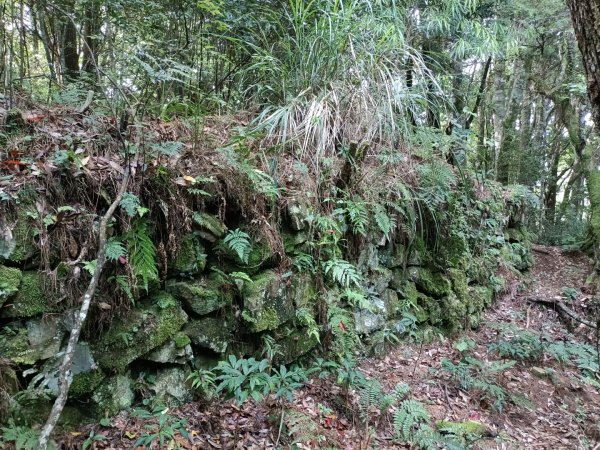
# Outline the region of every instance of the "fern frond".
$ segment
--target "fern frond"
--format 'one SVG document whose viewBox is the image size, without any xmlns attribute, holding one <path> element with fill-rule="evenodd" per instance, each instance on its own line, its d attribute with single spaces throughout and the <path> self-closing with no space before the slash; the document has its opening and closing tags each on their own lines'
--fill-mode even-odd
<svg viewBox="0 0 600 450">
<path fill-rule="evenodd" d="M 393 421 L 394 428 L 396 435 L 407 442 L 411 442 L 414 438 L 415 432 L 421 424 L 428 424 L 431 419 L 428 412 L 423 404 L 415 400 L 409 399 L 402 402 L 399 409 L 395 411 Z"/>
<path fill-rule="evenodd" d="M 369 223 L 369 216 L 368 211 L 364 202 L 346 201 L 346 210 L 350 223 L 353 234 L 358 234 L 362 236 L 366 236 Z"/>
<path fill-rule="evenodd" d="M 111 261 L 115 261 L 127 254 L 126 250 L 122 242 L 116 238 L 112 237 L 108 239 L 106 247 L 106 258 Z"/>
<path fill-rule="evenodd" d="M 396 226 L 396 219 L 388 214 L 386 210 L 383 206 L 379 204 L 375 204 L 373 207 L 374 217 L 374 221 L 378 228 L 383 234 L 388 241 L 391 241 L 391 234 Z"/>
<path fill-rule="evenodd" d="M 238 229 L 234 230 L 231 230 L 225 237 L 223 241 L 226 246 L 231 250 L 236 253 L 239 258 L 243 263 L 247 264 L 252 245 L 251 244 L 250 236 L 246 233 Z"/>
<path fill-rule="evenodd" d="M 328 275 L 337 283 L 342 287 L 348 287 L 351 285 L 355 285 L 360 287 L 360 283 L 362 279 L 355 266 L 347 261 L 339 259 L 335 259 L 324 262 L 324 271 L 326 275 Z"/>
<path fill-rule="evenodd" d="M 131 229 L 127 234 L 125 239 L 128 245 L 129 256 L 129 262 L 137 282 L 141 282 L 140 287 L 147 291 L 148 287 L 150 281 L 155 281 L 159 279 L 158 269 L 156 263 L 156 248 L 148 233 L 148 222 L 144 219 L 137 219 L 134 223 Z"/>
</svg>

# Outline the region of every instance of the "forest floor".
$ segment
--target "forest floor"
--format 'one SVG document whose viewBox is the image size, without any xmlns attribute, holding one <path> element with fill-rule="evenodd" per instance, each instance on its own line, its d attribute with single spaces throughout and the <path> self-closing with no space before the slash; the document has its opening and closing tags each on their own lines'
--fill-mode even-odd
<svg viewBox="0 0 600 450">
<path fill-rule="evenodd" d="M 557 248 L 536 246 L 534 252 L 536 264 L 524 281 L 524 287 L 511 289 L 509 293 L 499 298 L 485 314 L 479 328 L 442 341 L 438 340 L 428 344 L 401 344 L 393 348 L 384 356 L 362 360 L 358 367 L 365 377 L 378 379 L 383 386 L 390 389 L 399 382 L 407 383 L 411 389 L 410 398 L 425 404 L 433 421 L 463 422 L 469 420 L 480 422 L 486 429 L 485 434 L 470 444 L 473 449 L 600 449 L 600 391 L 582 377 L 581 366 L 559 363 L 545 352 L 520 359 L 514 366 L 485 378 L 505 390 L 506 398 L 500 412 L 481 391 L 461 389 L 455 378 L 441 367 L 446 358 L 456 364 L 467 355 L 480 361 L 484 366 L 503 359 L 488 347 L 504 340 L 541 336 L 539 344 L 544 348 L 552 343 L 569 342 L 596 346 L 596 331 L 573 320 L 566 320 L 551 308 L 529 302 L 529 298 L 558 299 L 567 302 L 566 296 L 573 297 L 568 306 L 583 317 L 593 298 L 585 293 L 585 280 L 591 269 L 591 261 L 582 253 L 563 253 Z M 374 410 L 369 429 L 358 418 L 356 393 L 351 391 L 346 399 L 340 387 L 333 381 L 315 378 L 297 392 L 287 411 L 287 416 L 309 418 L 310 422 L 302 425 L 302 433 L 313 437 L 290 447 L 291 437 L 281 428 L 276 403 L 248 401 L 242 406 L 223 401 L 208 406 L 195 402 L 169 411 L 170 417 L 186 419 L 189 438 L 175 437 L 179 446 L 186 449 L 339 448 L 343 449 L 392 448 L 411 448 L 396 442 L 390 413 L 379 418 Z M 121 413 L 107 426 L 87 425 L 63 438 L 61 448 L 79 448 L 92 431 L 107 438 L 94 444 L 95 448 L 129 449 L 142 434 L 152 432 L 153 428 L 140 419 Z M 469 350 L 457 343 L 471 342 Z"/>
</svg>

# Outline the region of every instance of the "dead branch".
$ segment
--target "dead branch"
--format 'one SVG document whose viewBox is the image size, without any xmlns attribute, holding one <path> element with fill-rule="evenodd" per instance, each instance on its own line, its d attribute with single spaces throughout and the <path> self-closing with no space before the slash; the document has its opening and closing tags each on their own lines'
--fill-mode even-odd
<svg viewBox="0 0 600 450">
<path fill-rule="evenodd" d="M 531 247 L 534 252 L 550 255 L 552 254 L 552 252 L 546 248 L 542 246 L 536 245 L 535 244 Z"/>
<path fill-rule="evenodd" d="M 71 368 L 75 350 L 83 325 L 86 319 L 93 296 L 98 284 L 106 259 L 106 248 L 107 240 L 106 231 L 108 223 L 111 219 L 127 187 L 130 176 L 130 168 L 127 166 L 116 197 L 102 218 L 99 226 L 98 249 L 96 261 L 96 266 L 91 280 L 82 298 L 80 311 L 75 320 L 59 372 L 59 392 L 48 418 L 41 432 L 38 444 L 38 450 L 46 450 L 49 439 L 59 419 L 67 400 L 68 393 L 72 379 Z"/>
<path fill-rule="evenodd" d="M 546 306 L 555 310 L 561 315 L 573 319 L 582 324 L 594 329 L 597 329 L 596 324 L 584 319 L 574 311 L 568 307 L 562 302 L 558 300 L 553 300 L 538 298 L 534 298 L 530 297 L 525 299 L 530 302 L 540 304 Z"/>
</svg>

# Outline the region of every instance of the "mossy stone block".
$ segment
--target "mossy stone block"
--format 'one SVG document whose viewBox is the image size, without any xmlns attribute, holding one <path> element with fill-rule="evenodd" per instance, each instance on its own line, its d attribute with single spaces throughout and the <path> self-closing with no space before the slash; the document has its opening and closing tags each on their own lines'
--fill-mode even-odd
<svg viewBox="0 0 600 450">
<path fill-rule="evenodd" d="M 175 256 L 168 262 L 169 271 L 174 274 L 181 276 L 193 276 L 202 272 L 206 268 L 207 255 L 204 248 L 200 242 L 198 237 L 191 233 L 182 238 L 181 242 L 179 244 L 179 248 Z"/>
<path fill-rule="evenodd" d="M 73 375 L 73 380 L 69 390 L 69 396 L 73 398 L 83 398 L 95 392 L 96 389 L 102 382 L 106 378 L 106 374 L 100 369 L 96 369 L 88 372 L 84 372 Z"/>
<path fill-rule="evenodd" d="M 166 286 L 166 290 L 176 298 L 182 301 L 184 307 L 187 311 L 200 315 L 205 315 L 231 305 L 233 298 L 233 293 L 230 288 L 220 283 L 215 279 L 199 279 L 201 280 L 183 281 L 168 280 Z"/>
<path fill-rule="evenodd" d="M 23 272 L 19 289 L 10 302 L 6 302 L 2 309 L 0 316 L 7 318 L 24 318 L 38 315 L 49 312 L 56 311 L 56 306 L 52 297 L 44 286 L 44 279 L 42 275 L 34 271 Z"/>
<path fill-rule="evenodd" d="M 35 233 L 35 227 L 31 225 L 29 214 L 38 214 L 34 206 L 28 203 L 20 206 L 13 220 L 0 220 L 0 262 L 3 259 L 17 263 L 21 263 L 33 257 L 39 251 L 34 241 Z"/>
<path fill-rule="evenodd" d="M 94 346 L 94 352 L 99 364 L 103 369 L 119 372 L 123 372 L 129 364 L 143 355 L 160 346 L 177 333 L 187 321 L 188 317 L 176 299 L 166 292 L 160 292 L 139 304 L 138 308 L 132 311 L 126 320 L 117 320 L 108 332 L 104 334 Z"/>
<path fill-rule="evenodd" d="M 273 271 L 266 271 L 254 277 L 252 283 L 245 283 L 243 290 L 244 309 L 242 316 L 245 320 L 250 331 L 254 332 L 258 332 L 275 329 L 295 316 L 295 309 L 293 299 L 288 288 L 288 280 L 282 276 Z"/>
<path fill-rule="evenodd" d="M 434 297 L 439 298 L 452 293 L 452 286 L 450 280 L 443 274 L 439 272 L 434 272 L 426 268 L 420 267 L 411 267 L 408 271 L 408 276 L 410 280 L 414 282 L 421 291 L 426 294 Z"/>
<path fill-rule="evenodd" d="M 18 291 L 22 278 L 22 273 L 19 269 L 15 268 L 7 267 L 0 265 L 0 307 L 11 297 Z"/>
<path fill-rule="evenodd" d="M 95 409 L 98 416 L 113 416 L 122 410 L 129 408 L 133 403 L 135 396 L 133 388 L 133 382 L 128 375 L 116 375 L 116 376 L 106 379 L 95 392 L 92 397 L 95 404 Z"/>
<path fill-rule="evenodd" d="M 209 349 L 217 353 L 225 353 L 232 338 L 232 322 L 227 318 L 218 318 L 209 317 L 192 321 L 187 324 L 182 332 L 189 337 L 193 345 Z"/>
<path fill-rule="evenodd" d="M 217 217 L 204 212 L 198 212 L 195 217 L 198 219 L 196 224 L 201 228 L 201 232 L 199 233 L 201 237 L 209 242 L 213 243 L 217 240 L 225 236 L 227 232 L 227 226 Z"/>
</svg>

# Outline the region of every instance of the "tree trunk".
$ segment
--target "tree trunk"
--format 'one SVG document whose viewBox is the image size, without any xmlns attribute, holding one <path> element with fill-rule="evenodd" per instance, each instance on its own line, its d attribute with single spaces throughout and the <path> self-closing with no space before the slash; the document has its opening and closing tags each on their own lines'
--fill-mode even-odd
<svg viewBox="0 0 600 450">
<path fill-rule="evenodd" d="M 592 111 L 596 129 L 600 131 L 600 2 L 596 0 L 568 0 L 568 5 L 570 9 L 574 28 L 579 48 L 581 52 L 586 73 L 588 93 L 592 107 Z M 591 211 L 590 228 L 597 264 L 600 256 L 600 170 L 598 169 L 599 151 L 589 145 L 583 155 L 582 166 L 587 183 L 589 194 Z"/>
</svg>

